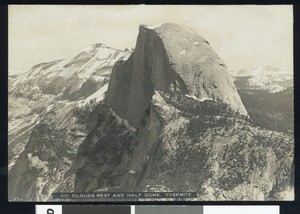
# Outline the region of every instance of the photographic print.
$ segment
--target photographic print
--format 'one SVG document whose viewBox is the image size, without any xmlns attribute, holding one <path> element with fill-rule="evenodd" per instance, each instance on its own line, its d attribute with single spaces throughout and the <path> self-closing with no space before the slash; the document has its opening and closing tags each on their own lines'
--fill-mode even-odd
<svg viewBox="0 0 300 214">
<path fill-rule="evenodd" d="M 8 200 L 13 201 L 270 201 L 294 200 L 294 123 L 293 48 L 293 6 L 289 5 L 189 5 L 44 5 L 9 5 L 9 11 L 8 130 Z"/>
</svg>

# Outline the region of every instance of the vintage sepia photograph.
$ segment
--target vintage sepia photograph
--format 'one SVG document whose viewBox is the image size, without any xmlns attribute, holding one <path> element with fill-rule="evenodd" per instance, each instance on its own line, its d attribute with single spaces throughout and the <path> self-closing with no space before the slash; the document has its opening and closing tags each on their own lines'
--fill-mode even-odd
<svg viewBox="0 0 300 214">
<path fill-rule="evenodd" d="M 163 201 L 294 201 L 294 106 L 293 35 L 293 5 L 10 5 L 8 12 L 8 171 L 8 201 L 15 201 Z"/>
</svg>

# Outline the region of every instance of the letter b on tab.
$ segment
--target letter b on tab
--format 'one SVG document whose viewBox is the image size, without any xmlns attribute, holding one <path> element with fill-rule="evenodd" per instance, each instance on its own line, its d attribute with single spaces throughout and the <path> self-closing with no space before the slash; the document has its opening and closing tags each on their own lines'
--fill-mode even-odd
<svg viewBox="0 0 300 214">
<path fill-rule="evenodd" d="M 36 205 L 35 210 L 36 210 L 35 214 L 62 214 L 62 205 Z"/>
</svg>

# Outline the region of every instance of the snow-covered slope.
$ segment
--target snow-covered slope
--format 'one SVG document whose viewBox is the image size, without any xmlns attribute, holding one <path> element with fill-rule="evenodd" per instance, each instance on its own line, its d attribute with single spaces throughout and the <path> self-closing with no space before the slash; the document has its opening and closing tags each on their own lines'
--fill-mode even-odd
<svg viewBox="0 0 300 214">
<path fill-rule="evenodd" d="M 38 64 L 34 66 L 26 72 L 21 74 L 14 78 L 9 88 L 10 93 L 13 92 L 18 93 L 22 93 L 22 87 L 20 90 L 20 85 L 22 85 L 24 90 L 29 91 L 28 89 L 40 91 L 45 94 L 52 94 L 57 95 L 61 93 L 66 96 L 67 99 L 73 99 L 67 96 L 71 95 L 79 91 L 83 85 L 88 79 L 92 78 L 92 81 L 99 82 L 107 81 L 110 75 L 112 66 L 119 60 L 124 60 L 130 55 L 130 51 L 123 51 L 111 48 L 99 43 L 100 44 L 95 44 L 83 51 L 79 53 L 62 60 Z"/>
<path fill-rule="evenodd" d="M 37 124 L 47 124 L 52 126 L 52 128 L 66 128 L 70 129 L 76 127 L 76 117 L 71 115 L 75 108 L 81 108 L 92 103 L 95 104 L 103 99 L 107 88 L 113 65 L 119 60 L 126 60 L 131 53 L 128 51 L 123 51 L 111 48 L 99 43 L 93 45 L 79 53 L 62 60 L 38 64 L 25 72 L 15 75 L 9 76 L 9 137 L 9 169 L 13 166 L 20 153 L 23 151 L 32 131 Z"/>
<path fill-rule="evenodd" d="M 257 69 L 244 69 L 237 72 L 232 72 L 231 74 L 235 79 L 235 83 L 238 88 L 242 88 L 245 89 L 249 88 L 269 91 L 273 93 L 281 91 L 290 87 L 293 87 L 293 71 L 289 69 L 281 69 L 269 66 L 265 66 Z"/>
</svg>

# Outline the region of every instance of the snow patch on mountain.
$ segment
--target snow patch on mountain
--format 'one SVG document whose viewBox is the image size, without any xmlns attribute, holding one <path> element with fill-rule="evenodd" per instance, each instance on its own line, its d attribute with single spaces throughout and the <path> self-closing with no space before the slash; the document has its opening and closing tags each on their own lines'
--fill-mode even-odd
<svg viewBox="0 0 300 214">
<path fill-rule="evenodd" d="M 243 81 L 243 85 L 238 86 L 241 88 L 246 88 L 246 87 L 254 89 L 271 91 L 269 92 L 274 93 L 282 91 L 288 88 L 293 86 L 293 71 L 290 69 L 285 68 L 283 69 L 277 68 L 270 66 L 265 66 L 257 69 L 244 69 L 236 72 L 232 72 L 231 74 L 234 78 L 236 82 L 238 81 L 245 80 Z M 235 85 L 239 85 L 238 83 Z"/>
<path fill-rule="evenodd" d="M 33 156 L 32 153 L 29 153 L 27 154 L 29 162 L 29 167 L 31 168 L 33 167 L 37 169 L 47 169 L 47 162 L 40 160 L 38 156 Z"/>
<path fill-rule="evenodd" d="M 159 23 L 161 24 L 153 25 L 142 25 L 145 27 L 149 29 L 153 29 L 152 30 L 160 27 L 165 23 Z"/>
<path fill-rule="evenodd" d="M 104 99 L 105 95 L 106 92 L 108 87 L 108 83 L 103 86 L 97 91 L 82 101 L 79 101 L 77 105 L 78 106 L 83 106 L 91 102 L 92 100 L 96 102 L 96 103 L 102 101 Z"/>
<path fill-rule="evenodd" d="M 167 104 L 163 97 L 161 95 L 159 91 L 155 91 L 154 96 L 153 94 L 151 103 L 158 107 L 157 110 L 162 114 L 164 119 L 166 120 L 170 120 L 170 118 L 172 118 L 174 114 L 180 112 L 179 110 L 175 108 L 171 105 Z"/>
<path fill-rule="evenodd" d="M 249 76 L 266 75 L 293 75 L 293 71 L 291 69 L 285 68 L 278 68 L 270 66 L 264 66 L 259 68 L 253 69 L 243 69 L 239 71 L 235 72 L 234 71 L 232 72 L 233 76 Z"/>
<path fill-rule="evenodd" d="M 125 125 L 127 127 L 133 132 L 136 132 L 136 128 L 130 125 L 128 121 L 129 120 L 124 119 L 120 117 L 116 114 L 115 115 L 115 111 L 114 113 L 112 109 L 111 112 L 112 110 L 112 113 L 117 120 L 119 124 Z"/>
<path fill-rule="evenodd" d="M 285 87 L 279 85 L 274 82 L 274 80 L 272 80 L 272 77 L 264 76 L 257 75 L 249 79 L 249 84 L 254 88 L 258 89 L 262 89 L 267 90 L 273 93 L 279 92 L 285 89 Z M 284 81 L 283 79 L 282 81 Z"/>
<path fill-rule="evenodd" d="M 193 99 L 201 102 L 208 100 L 209 100 L 213 101 L 214 100 L 208 97 L 203 97 L 199 98 L 194 95 L 190 95 L 186 94 L 185 96 Z"/>
</svg>

